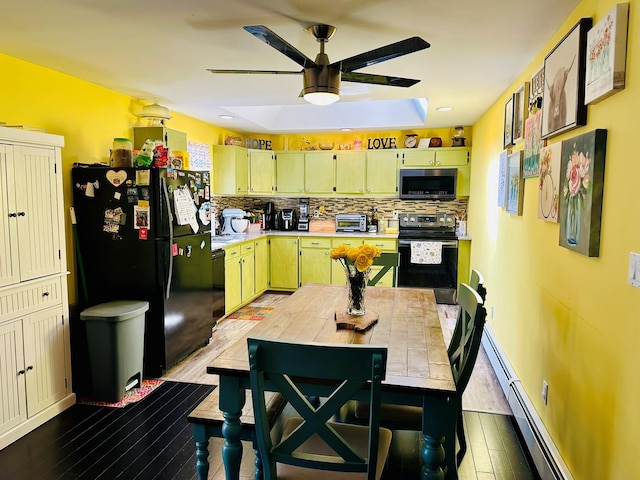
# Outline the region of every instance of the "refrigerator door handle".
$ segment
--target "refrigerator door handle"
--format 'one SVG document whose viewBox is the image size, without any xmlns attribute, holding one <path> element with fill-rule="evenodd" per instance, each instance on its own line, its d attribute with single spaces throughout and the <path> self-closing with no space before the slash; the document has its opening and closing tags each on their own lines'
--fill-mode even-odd
<svg viewBox="0 0 640 480">
<path fill-rule="evenodd" d="M 174 261 L 173 256 L 173 243 L 174 239 L 173 234 L 173 218 L 167 186 L 165 177 L 161 177 L 161 185 L 162 193 L 166 201 L 166 217 L 168 221 L 169 233 L 169 246 L 170 250 L 169 255 L 168 277 L 166 283 L 165 299 L 170 299 L 171 284 L 173 272 L 173 265 Z"/>
</svg>

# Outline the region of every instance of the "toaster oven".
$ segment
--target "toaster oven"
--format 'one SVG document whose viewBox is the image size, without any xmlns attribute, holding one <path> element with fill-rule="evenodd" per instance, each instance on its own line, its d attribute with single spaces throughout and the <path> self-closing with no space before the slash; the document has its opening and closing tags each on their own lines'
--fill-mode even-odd
<svg viewBox="0 0 640 480">
<path fill-rule="evenodd" d="M 336 232 L 366 232 L 367 228 L 367 219 L 366 215 L 358 214 L 339 214 L 335 216 L 335 220 L 336 224 L 335 229 Z"/>
</svg>

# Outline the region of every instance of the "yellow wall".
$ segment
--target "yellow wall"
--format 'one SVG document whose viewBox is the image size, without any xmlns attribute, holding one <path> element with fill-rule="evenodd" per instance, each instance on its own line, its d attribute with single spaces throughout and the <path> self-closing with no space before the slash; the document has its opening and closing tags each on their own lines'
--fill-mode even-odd
<svg viewBox="0 0 640 480">
<path fill-rule="evenodd" d="M 582 17 L 591 17 L 595 24 L 615 5 L 614 1 L 584 0 L 529 66 L 474 126 L 471 197 L 469 202 L 468 232 L 473 237 L 471 265 L 484 273 L 488 291 L 488 322 L 575 479 L 640 479 L 640 464 L 637 453 L 640 431 L 638 366 L 640 362 L 640 290 L 627 284 L 629 251 L 640 252 L 640 203 L 637 198 L 640 163 L 635 152 L 640 101 L 640 37 L 635 29 L 640 28 L 640 5 L 631 0 L 627 58 L 626 89 L 599 103 L 588 107 L 588 125 L 549 139 L 554 143 L 597 128 L 608 129 L 600 253 L 599 257 L 591 259 L 558 246 L 559 225 L 537 220 L 538 178 L 526 179 L 523 217 L 511 216 L 497 206 L 497 173 L 502 144 L 503 112 L 506 99 L 543 64 L 545 56 Z M 540 395 L 543 379 L 549 383 L 548 405 L 544 405 Z"/>
<path fill-rule="evenodd" d="M 65 208 L 66 212 L 72 204 L 71 181 L 71 169 L 74 162 L 89 163 L 107 161 L 114 137 L 132 137 L 132 127 L 142 125 L 136 114 L 146 102 L 116 93 L 96 85 L 15 58 L 0 54 L 0 111 L 0 120 L 10 125 L 17 124 L 45 128 L 47 132 L 64 136 L 66 146 L 62 149 Z M 173 112 L 173 118 L 167 125 L 176 130 L 187 132 L 189 140 L 203 143 L 220 144 L 231 132 Z M 77 301 L 74 247 L 72 240 L 70 220 L 67 214 L 65 219 L 67 238 L 67 255 L 68 267 L 71 273 L 69 280 L 70 304 Z"/>
</svg>

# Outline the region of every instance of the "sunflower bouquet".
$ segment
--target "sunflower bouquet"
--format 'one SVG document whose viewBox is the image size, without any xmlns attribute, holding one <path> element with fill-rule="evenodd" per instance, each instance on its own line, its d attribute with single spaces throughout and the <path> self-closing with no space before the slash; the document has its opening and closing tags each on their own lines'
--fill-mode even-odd
<svg viewBox="0 0 640 480">
<path fill-rule="evenodd" d="M 346 275 L 348 287 L 348 302 L 347 313 L 351 315 L 365 315 L 364 300 L 364 293 L 373 259 L 381 255 L 381 250 L 377 247 L 371 245 L 365 244 L 356 247 L 352 247 L 342 244 L 331 251 L 330 255 L 333 260 L 338 260 L 343 266 Z"/>
</svg>

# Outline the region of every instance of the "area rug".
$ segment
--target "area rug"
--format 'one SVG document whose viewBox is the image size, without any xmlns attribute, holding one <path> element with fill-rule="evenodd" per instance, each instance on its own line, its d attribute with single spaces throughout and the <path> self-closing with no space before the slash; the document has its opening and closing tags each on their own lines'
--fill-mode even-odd
<svg viewBox="0 0 640 480">
<path fill-rule="evenodd" d="M 251 320 L 258 321 L 264 319 L 264 317 L 273 311 L 275 309 L 272 307 L 244 307 L 229 315 L 226 319 Z"/>
<path fill-rule="evenodd" d="M 139 401 L 146 397 L 157 388 L 165 382 L 163 380 L 149 379 L 144 379 L 141 386 L 137 388 L 134 388 L 126 392 L 122 400 L 118 402 L 108 402 L 95 400 L 87 396 L 79 396 L 77 402 L 81 404 L 85 404 L 97 406 L 101 406 L 117 408 L 122 408 Z"/>
</svg>

